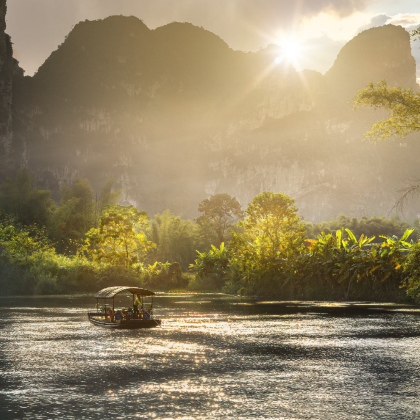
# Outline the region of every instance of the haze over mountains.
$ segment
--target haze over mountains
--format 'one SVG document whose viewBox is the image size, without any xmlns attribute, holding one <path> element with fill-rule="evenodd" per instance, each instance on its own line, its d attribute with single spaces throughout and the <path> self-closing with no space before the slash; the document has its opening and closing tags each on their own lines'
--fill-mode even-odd
<svg viewBox="0 0 420 420">
<path fill-rule="evenodd" d="M 376 146 L 362 140 L 371 123 L 382 117 L 380 113 L 367 110 L 352 111 L 352 97 L 369 82 L 385 79 L 391 84 L 418 90 L 415 61 L 411 54 L 409 35 L 402 27 L 389 25 L 362 32 L 343 48 L 333 66 L 324 76 L 314 71 L 297 72 L 287 63 L 274 63 L 279 51 L 275 45 L 255 53 L 235 52 L 220 38 L 204 29 L 185 23 L 174 23 L 152 30 L 136 17 L 113 16 L 101 21 L 79 23 L 32 77 L 23 77 L 5 44 L 4 27 L 0 27 L 1 68 L 0 79 L 1 133 L 0 161 L 2 178 L 25 165 L 35 173 L 40 186 L 58 191 L 61 184 L 71 182 L 74 177 L 87 177 L 97 189 L 109 178 L 115 178 L 123 192 L 121 204 L 132 204 L 153 214 L 167 208 L 184 217 L 196 217 L 198 203 L 211 194 L 225 192 L 237 197 L 243 207 L 260 191 L 283 191 L 295 198 L 301 214 L 310 221 L 325 220 L 342 213 L 352 216 L 387 215 L 406 181 L 419 177 L 420 136 L 412 135 L 403 146 L 391 141 Z M 407 211 L 407 217 L 418 217 L 415 205 Z"/>
</svg>

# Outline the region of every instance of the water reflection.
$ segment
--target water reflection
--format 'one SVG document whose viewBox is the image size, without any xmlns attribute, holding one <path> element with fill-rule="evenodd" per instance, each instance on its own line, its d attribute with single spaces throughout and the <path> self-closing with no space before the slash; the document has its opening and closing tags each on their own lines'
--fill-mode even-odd
<svg viewBox="0 0 420 420">
<path fill-rule="evenodd" d="M 260 302 L 244 301 L 221 295 L 169 295 L 156 298 L 156 315 L 163 318 L 162 328 L 150 330 L 106 330 L 89 325 L 85 312 L 92 303 L 90 298 L 63 298 L 0 299 L 0 419 L 161 418 L 219 418 L 356 419 L 360 418 L 407 419 L 419 418 L 420 364 L 420 332 L 418 311 L 393 306 L 333 304 Z"/>
</svg>

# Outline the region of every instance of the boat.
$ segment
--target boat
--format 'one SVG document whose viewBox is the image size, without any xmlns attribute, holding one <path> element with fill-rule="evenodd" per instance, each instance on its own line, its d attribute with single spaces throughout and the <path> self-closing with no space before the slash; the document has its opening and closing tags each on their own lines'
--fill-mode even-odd
<svg viewBox="0 0 420 420">
<path fill-rule="evenodd" d="M 116 286 L 102 289 L 93 296 L 96 298 L 96 311 L 88 312 L 88 319 L 93 325 L 112 329 L 129 329 L 152 328 L 157 327 L 161 325 L 161 320 L 153 317 L 153 300 L 154 292 L 139 287 L 123 286 Z M 115 308 L 115 296 L 123 292 L 130 292 L 133 296 L 133 306 L 126 308 Z M 143 297 L 151 297 L 151 303 L 146 307 Z M 136 310 L 135 303 L 139 303 Z M 137 296 L 138 302 L 134 301 Z"/>
</svg>

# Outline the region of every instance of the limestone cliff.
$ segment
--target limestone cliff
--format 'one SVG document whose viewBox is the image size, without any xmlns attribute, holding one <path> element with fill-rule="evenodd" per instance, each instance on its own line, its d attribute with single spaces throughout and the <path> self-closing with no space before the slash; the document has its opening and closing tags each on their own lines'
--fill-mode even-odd
<svg viewBox="0 0 420 420">
<path fill-rule="evenodd" d="M 23 71 L 19 68 L 18 63 L 13 57 L 12 43 L 9 35 L 5 34 L 6 26 L 6 13 L 7 9 L 6 0 L 0 0 L 0 174 L 11 163 L 9 157 L 13 137 L 12 118 L 12 81 L 15 76 L 23 76 Z"/>
<path fill-rule="evenodd" d="M 353 95 L 370 80 L 388 78 L 394 83 L 414 87 L 415 70 L 409 47 L 408 35 L 402 28 L 391 26 L 366 31 L 347 44 L 326 76 L 311 71 L 297 72 L 289 65 L 275 65 L 276 47 L 272 46 L 255 53 L 233 51 L 216 35 L 190 24 L 173 23 L 151 31 L 138 18 L 118 16 L 77 25 L 58 49 L 46 61 L 34 77 L 22 79 L 15 83 L 14 93 L 13 150 L 17 165 L 24 161 L 38 176 L 40 185 L 56 189 L 76 176 L 88 177 L 97 189 L 110 177 L 117 178 L 123 191 L 122 203 L 135 205 L 152 213 L 168 208 L 186 218 L 196 215 L 198 202 L 212 193 L 227 192 L 237 197 L 244 206 L 256 194 L 263 190 L 283 191 L 295 197 L 302 214 L 309 220 L 324 220 L 341 212 L 356 216 L 387 213 L 404 181 L 417 175 L 418 140 L 402 146 L 391 142 L 377 147 L 361 141 L 365 132 L 378 115 L 370 112 L 353 113 L 348 103 Z M 417 214 L 413 206 L 410 217 Z"/>
<path fill-rule="evenodd" d="M 386 25 L 381 27 L 373 28 L 362 32 L 344 46 L 340 52 L 333 66 L 326 74 L 327 81 L 335 90 L 353 92 L 365 86 L 371 81 L 376 83 L 385 78 L 391 86 L 401 85 L 405 87 L 417 89 L 416 76 L 416 63 L 414 58 L 411 54 L 410 37 L 409 33 L 400 26 Z"/>
</svg>

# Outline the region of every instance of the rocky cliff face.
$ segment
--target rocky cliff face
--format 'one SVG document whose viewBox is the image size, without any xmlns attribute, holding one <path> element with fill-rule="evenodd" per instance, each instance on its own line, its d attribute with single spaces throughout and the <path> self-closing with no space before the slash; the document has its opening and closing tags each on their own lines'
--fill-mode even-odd
<svg viewBox="0 0 420 420">
<path fill-rule="evenodd" d="M 19 67 L 17 62 L 13 57 L 12 43 L 9 35 L 5 34 L 6 26 L 6 13 L 7 9 L 6 0 L 0 0 L 0 169 L 0 173 L 11 164 L 13 166 L 13 162 L 10 162 L 9 156 L 12 145 L 13 136 L 12 119 L 12 81 L 14 77 L 23 76 L 23 72 Z"/>
<path fill-rule="evenodd" d="M 14 157 L 16 166 L 26 164 L 37 174 L 40 184 L 53 189 L 77 176 L 88 177 L 96 188 L 113 176 L 123 189 L 123 203 L 135 205 L 152 213 L 168 208 L 185 217 L 194 217 L 198 202 L 212 193 L 227 192 L 237 197 L 244 206 L 256 194 L 264 190 L 283 191 L 295 197 L 302 214 L 309 220 L 323 220 L 341 213 L 357 216 L 387 213 L 404 181 L 417 173 L 417 141 L 402 147 L 393 143 L 376 146 L 362 142 L 364 133 L 378 116 L 370 112 L 353 113 L 348 101 L 371 80 L 386 78 L 397 84 L 414 87 L 415 71 L 409 47 L 408 35 L 402 28 L 390 26 L 366 31 L 345 46 L 326 77 L 312 71 L 296 72 L 291 66 L 275 64 L 276 50 L 273 46 L 256 53 L 233 51 L 217 36 L 194 25 L 175 23 L 151 31 L 137 18 L 113 17 L 100 21 L 79 23 L 65 41 L 47 60 L 34 77 L 21 79 L 14 84 L 13 110 L 19 117 L 13 121 L 13 140 L 9 154 Z M 377 45 L 389 45 L 381 50 Z"/>
<path fill-rule="evenodd" d="M 11 61 L 12 57 L 10 37 L 5 33 L 6 27 L 6 22 L 5 18 L 6 14 L 6 0 L 0 0 L 0 155 L 3 164 L 11 143 L 12 137 L 12 112 L 11 108 L 12 100 L 12 82 Z"/>
</svg>

